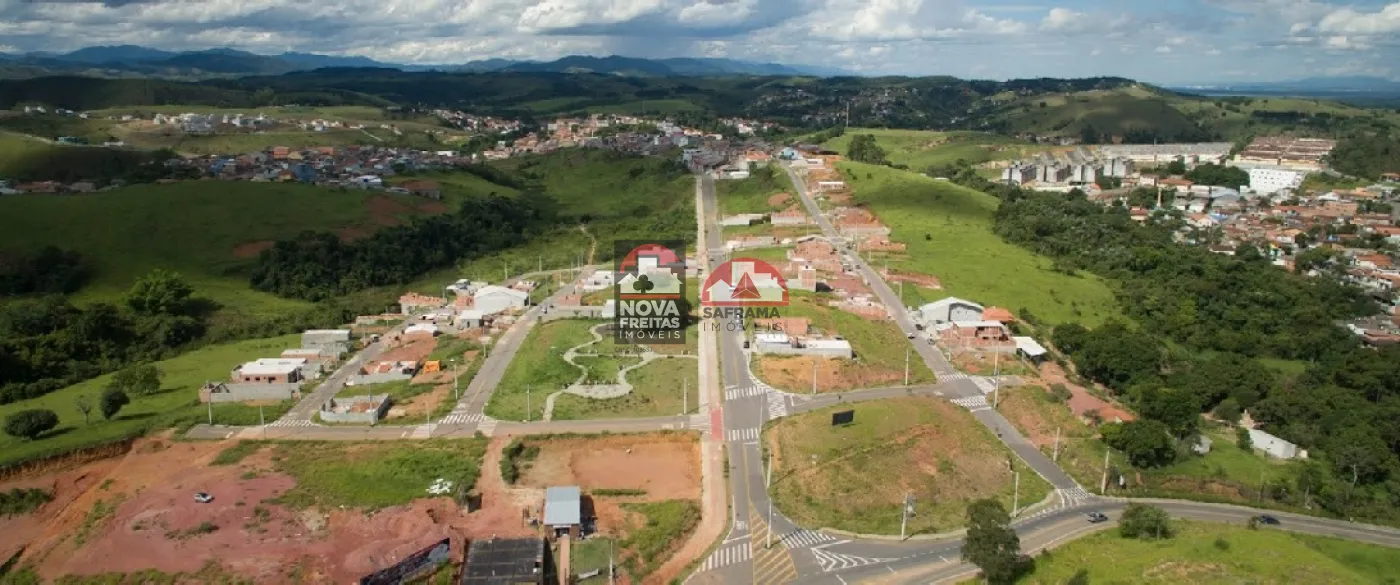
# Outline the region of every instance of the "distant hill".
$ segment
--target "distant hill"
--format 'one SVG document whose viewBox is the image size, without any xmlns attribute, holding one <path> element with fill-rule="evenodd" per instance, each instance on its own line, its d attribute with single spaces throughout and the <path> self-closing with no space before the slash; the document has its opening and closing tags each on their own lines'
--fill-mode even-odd
<svg viewBox="0 0 1400 585">
<path fill-rule="evenodd" d="M 334 56 L 295 52 L 272 55 L 262 55 L 225 48 L 198 51 L 172 52 L 131 45 L 90 47 L 63 54 L 42 53 L 0 54 L 1 77 L 20 77 L 27 74 L 72 73 L 113 77 L 143 76 L 181 78 L 231 77 L 274 74 L 324 68 L 391 68 L 406 71 L 488 72 L 495 71 L 572 73 L 591 73 L 644 77 L 747 75 L 768 76 L 825 76 L 846 74 L 829 68 L 791 66 L 724 59 L 697 58 L 648 59 L 617 56 L 600 57 L 569 56 L 549 62 L 515 60 L 494 58 L 457 64 L 413 65 L 387 63 L 360 56 Z"/>
<path fill-rule="evenodd" d="M 1366 76 L 1336 76 L 1334 77 L 1313 77 L 1288 81 L 1262 82 L 1250 82 L 1211 84 L 1182 87 L 1182 90 L 1221 95 L 1234 94 L 1242 94 L 1316 96 L 1329 96 L 1339 94 L 1359 94 L 1400 95 L 1400 82 L 1378 77 Z"/>
</svg>

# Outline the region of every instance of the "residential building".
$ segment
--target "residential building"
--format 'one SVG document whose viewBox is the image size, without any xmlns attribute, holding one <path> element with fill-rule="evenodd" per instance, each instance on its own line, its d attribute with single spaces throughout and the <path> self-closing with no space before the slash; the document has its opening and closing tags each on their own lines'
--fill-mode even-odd
<svg viewBox="0 0 1400 585">
<path fill-rule="evenodd" d="M 555 585 L 558 581 L 555 565 L 551 558 L 551 550 L 544 539 L 531 537 L 514 539 L 496 538 L 471 540 L 460 585 Z"/>
<path fill-rule="evenodd" d="M 350 346 L 351 330 L 307 330 L 302 333 L 301 343 L 303 348 L 336 348 L 343 352 Z"/>
<path fill-rule="evenodd" d="M 985 309 L 983 306 L 974 302 L 954 297 L 948 297 L 921 306 L 914 313 L 913 317 L 916 322 L 926 327 L 938 324 L 956 321 L 973 321 L 980 320 Z"/>
<path fill-rule="evenodd" d="M 474 296 L 474 307 L 484 315 L 492 315 L 518 308 L 524 308 L 528 302 L 528 294 L 515 289 L 492 285 L 488 285 L 477 291 Z"/>
<path fill-rule="evenodd" d="M 263 358 L 237 366 L 231 373 L 230 380 L 235 383 L 296 383 L 304 380 L 303 369 L 309 363 L 305 359 Z"/>
<path fill-rule="evenodd" d="M 1281 459 L 1307 459 L 1307 451 L 1299 448 L 1295 445 L 1260 429 L 1248 429 L 1252 447 L 1262 450 L 1270 457 Z"/>
<path fill-rule="evenodd" d="M 402 313 L 406 315 L 418 314 L 446 306 L 446 300 L 440 297 L 436 297 L 428 296 L 417 293 L 408 293 L 400 297 L 399 302 Z"/>
<path fill-rule="evenodd" d="M 1291 191 L 1300 187 L 1307 173 L 1301 171 L 1266 167 L 1255 167 L 1248 169 L 1250 189 L 1257 193 L 1268 195 L 1272 195 L 1285 191 Z"/>
<path fill-rule="evenodd" d="M 562 486 L 546 488 L 542 524 L 551 531 L 551 537 L 558 538 L 565 535 L 575 540 L 581 536 L 582 522 L 581 489 L 577 486 Z"/>
</svg>

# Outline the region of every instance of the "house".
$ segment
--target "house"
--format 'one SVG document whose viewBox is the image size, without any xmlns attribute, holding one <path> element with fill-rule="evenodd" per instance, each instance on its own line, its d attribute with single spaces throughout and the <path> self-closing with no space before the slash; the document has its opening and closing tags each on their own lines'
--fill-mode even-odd
<svg viewBox="0 0 1400 585">
<path fill-rule="evenodd" d="M 1269 456 L 1280 459 L 1307 459 L 1307 452 L 1291 443 L 1259 429 L 1248 429 L 1252 446 L 1263 451 Z"/>
<path fill-rule="evenodd" d="M 1018 353 L 1028 359 L 1034 364 L 1039 364 L 1048 355 L 1048 351 L 1033 338 L 1024 336 L 1012 337 Z"/>
<path fill-rule="evenodd" d="M 351 330 L 305 330 L 302 335 L 302 348 L 337 348 L 341 354 L 347 350 L 350 345 Z"/>
<path fill-rule="evenodd" d="M 761 221 L 765 218 L 763 214 L 748 213 L 722 217 L 719 222 L 722 227 L 737 227 L 748 226 Z"/>
<path fill-rule="evenodd" d="M 1376 269 L 1389 269 L 1392 265 L 1392 261 L 1388 256 L 1381 254 L 1367 254 L 1356 256 L 1355 260 L 1357 265 L 1363 268 Z"/>
<path fill-rule="evenodd" d="M 315 373 L 319 374 L 323 368 L 324 364 L 332 362 L 337 358 L 339 354 L 335 348 L 293 348 L 284 350 L 279 357 L 286 359 L 305 359 L 308 363 L 308 369 L 312 366 L 316 366 Z"/>
<path fill-rule="evenodd" d="M 1004 323 L 1014 322 L 1016 318 L 1009 309 L 998 307 L 988 307 L 983 310 L 981 319 L 988 321 L 996 321 Z"/>
<path fill-rule="evenodd" d="M 444 298 L 428 296 L 417 293 L 408 293 L 399 298 L 402 314 L 409 315 L 421 313 L 445 306 L 446 302 Z"/>
<path fill-rule="evenodd" d="M 785 210 L 771 214 L 771 223 L 776 226 L 783 225 L 804 225 L 812 223 L 812 220 L 806 212 L 795 206 Z"/>
<path fill-rule="evenodd" d="M 1198 435 L 1195 443 L 1191 445 L 1191 450 L 1198 455 L 1205 455 L 1209 453 L 1213 444 L 1213 440 L 1204 435 Z"/>
<path fill-rule="evenodd" d="M 982 314 L 985 309 L 982 305 L 954 297 L 948 297 L 922 306 L 915 311 L 914 318 L 916 322 L 926 327 L 937 324 L 958 321 L 972 321 L 981 320 Z"/>
<path fill-rule="evenodd" d="M 943 341 L 951 346 L 993 348 L 991 347 L 1015 348 L 1015 343 L 1011 338 L 1009 330 L 1000 322 L 992 321 L 974 320 L 976 321 L 958 321 L 936 324 L 933 328 Z"/>
<path fill-rule="evenodd" d="M 267 383 L 271 384 L 280 383 L 284 384 L 301 382 L 304 378 L 303 369 L 308 363 L 306 359 L 264 358 L 242 364 L 234 368 L 229 379 L 235 383 Z"/>
<path fill-rule="evenodd" d="M 361 368 L 360 373 L 347 381 L 347 385 L 369 385 L 409 379 L 413 377 L 419 371 L 419 363 L 412 361 L 385 361 L 381 362 L 372 362 Z"/>
<path fill-rule="evenodd" d="M 803 317 L 792 317 L 780 318 L 760 318 L 753 321 L 756 327 L 798 336 L 805 335 L 808 333 L 810 326 L 810 319 Z"/>
<path fill-rule="evenodd" d="M 575 540 L 581 536 L 582 522 L 581 489 L 577 486 L 564 486 L 562 487 L 550 487 L 546 489 L 542 524 L 551 531 L 551 535 L 555 538 L 566 535 Z"/>
<path fill-rule="evenodd" d="M 510 310 L 514 308 L 524 308 L 528 301 L 528 293 L 505 287 L 493 285 L 488 285 L 478 290 L 474 295 L 474 307 L 484 315 L 492 315 Z"/>
<path fill-rule="evenodd" d="M 453 321 L 454 325 L 460 329 L 471 329 L 484 327 L 485 323 L 485 316 L 481 311 L 473 309 L 466 309 L 457 314 Z"/>
<path fill-rule="evenodd" d="M 786 333 L 772 332 L 774 333 L 758 333 L 754 335 L 753 348 L 755 353 L 762 354 L 797 355 L 807 355 L 828 358 L 850 359 L 854 356 L 852 348 L 848 341 L 841 339 L 818 339 L 793 337 Z"/>
<path fill-rule="evenodd" d="M 581 289 L 588 292 L 605 289 L 614 286 L 614 273 L 610 270 L 597 270 L 583 280 L 580 286 Z"/>
<path fill-rule="evenodd" d="M 407 336 L 412 336 L 417 335 L 421 336 L 436 337 L 441 333 L 440 329 L 434 323 L 417 323 L 406 327 L 402 335 Z"/>
</svg>

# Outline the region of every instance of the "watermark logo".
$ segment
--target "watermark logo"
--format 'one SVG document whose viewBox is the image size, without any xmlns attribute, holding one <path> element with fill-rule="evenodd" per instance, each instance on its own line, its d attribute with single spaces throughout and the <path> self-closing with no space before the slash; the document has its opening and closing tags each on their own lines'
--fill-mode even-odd
<svg viewBox="0 0 1400 585">
<path fill-rule="evenodd" d="M 614 298 L 616 306 L 614 320 L 614 337 L 616 342 L 631 344 L 685 344 L 684 328 L 688 310 L 685 299 L 685 279 L 686 275 L 684 241 L 653 242 L 633 241 L 615 241 L 614 246 Z"/>
<path fill-rule="evenodd" d="M 780 316 L 777 308 L 789 305 L 789 295 L 786 280 L 778 269 L 766 261 L 753 258 L 735 258 L 721 264 L 711 273 L 702 286 L 700 296 L 703 319 L 761 318 L 775 318 Z"/>
</svg>

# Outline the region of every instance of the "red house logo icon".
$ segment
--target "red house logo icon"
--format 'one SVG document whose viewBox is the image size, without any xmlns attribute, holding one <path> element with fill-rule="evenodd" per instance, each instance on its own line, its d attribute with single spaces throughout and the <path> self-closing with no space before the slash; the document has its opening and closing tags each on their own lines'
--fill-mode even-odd
<svg viewBox="0 0 1400 585">
<path fill-rule="evenodd" d="M 785 279 L 777 268 L 762 260 L 751 258 L 736 258 L 723 263 L 710 274 L 701 288 L 700 301 L 703 306 L 716 307 L 784 306 L 789 304 L 789 295 Z"/>
</svg>

